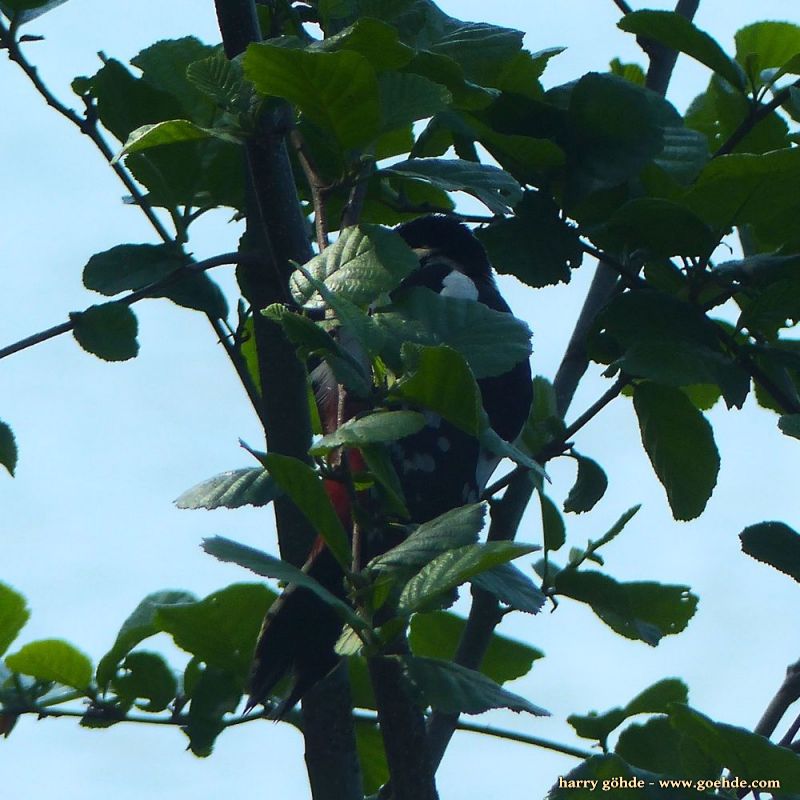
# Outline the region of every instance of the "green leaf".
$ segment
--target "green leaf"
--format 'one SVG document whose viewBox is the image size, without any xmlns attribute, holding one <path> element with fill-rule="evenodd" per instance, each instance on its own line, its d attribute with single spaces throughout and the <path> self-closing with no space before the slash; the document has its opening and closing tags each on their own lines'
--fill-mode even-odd
<svg viewBox="0 0 800 800">
<path fill-rule="evenodd" d="M 762 86 L 761 72 L 766 69 L 783 67 L 800 53 L 800 26 L 788 22 L 766 21 L 752 24 L 738 30 L 735 35 L 736 47 L 736 59 L 747 71 L 750 79 L 754 86 L 758 87 Z"/>
<path fill-rule="evenodd" d="M 666 678 L 648 687 L 631 700 L 626 706 L 615 708 L 601 714 L 592 711 L 589 715 L 570 715 L 567 720 L 579 737 L 597 741 L 604 747 L 609 735 L 628 718 L 642 713 L 667 714 L 672 703 L 684 703 L 688 701 L 688 688 L 680 679 Z"/>
<path fill-rule="evenodd" d="M 112 688 L 127 705 L 132 705 L 137 698 L 148 700 L 145 704 L 136 704 L 145 711 L 152 712 L 163 711 L 175 697 L 178 689 L 176 678 L 162 657 L 158 654 L 144 651 L 139 651 L 127 655 L 121 666 L 123 673 L 112 678 Z"/>
<path fill-rule="evenodd" d="M 752 557 L 777 569 L 800 582 L 800 534 L 786 524 L 779 522 L 764 522 L 747 527 L 739 534 L 743 551 Z"/>
<path fill-rule="evenodd" d="M 156 611 L 156 622 L 160 629 L 170 634 L 179 647 L 197 657 L 205 663 L 231 673 L 244 682 L 249 670 L 257 637 L 267 609 L 278 595 L 261 584 L 234 584 L 212 594 L 202 600 L 190 603 L 163 605 Z"/>
<path fill-rule="evenodd" d="M 117 302 L 94 305 L 81 312 L 70 312 L 69 317 L 73 325 L 73 336 L 83 349 L 107 361 L 125 361 L 138 355 L 139 345 L 136 338 L 138 329 L 137 318 L 128 306 Z"/>
<path fill-rule="evenodd" d="M 754 299 L 745 306 L 737 322 L 737 329 L 745 328 L 750 331 L 759 333 L 770 339 L 776 339 L 779 329 L 791 327 L 800 320 L 800 278 L 789 278 L 784 280 L 778 280 L 765 287 Z"/>
<path fill-rule="evenodd" d="M 595 542 L 590 541 L 590 545 L 594 551 L 607 544 L 613 540 L 625 527 L 632 518 L 637 514 L 642 505 L 635 505 L 624 512 L 609 530 L 599 539 Z"/>
<path fill-rule="evenodd" d="M 91 683 L 93 668 L 89 658 L 72 645 L 62 640 L 48 639 L 30 643 L 24 646 L 16 653 L 6 656 L 5 661 L 8 668 L 14 672 L 32 676 L 38 680 L 55 682 L 81 690 L 87 689 Z"/>
<path fill-rule="evenodd" d="M 486 504 L 480 503 L 452 509 L 428 522 L 423 523 L 401 543 L 370 561 L 367 569 L 378 572 L 384 570 L 407 569 L 420 569 L 442 553 L 475 543 L 484 525 L 486 510 Z"/>
<path fill-rule="evenodd" d="M 162 279 L 186 266 L 190 261 L 180 248 L 172 245 L 126 244 L 117 246 L 92 256 L 83 269 L 83 283 L 86 288 L 108 296 L 112 296 L 128 290 L 137 290 Z"/>
<path fill-rule="evenodd" d="M 526 613 L 537 614 L 545 603 L 545 596 L 529 577 L 512 564 L 503 564 L 474 576 L 471 580 L 472 585 L 492 594 L 499 600 L 511 608 Z"/>
<path fill-rule="evenodd" d="M 347 570 L 350 565 L 350 544 L 342 523 L 336 513 L 319 476 L 309 465 L 295 458 L 275 453 L 270 453 L 263 457 L 263 463 L 278 485 L 306 517 L 314 529 L 324 540 L 339 563 Z"/>
<path fill-rule="evenodd" d="M 346 422 L 334 432 L 323 437 L 315 443 L 309 451 L 313 456 L 325 454 L 338 447 L 359 447 L 370 444 L 393 442 L 416 433 L 426 426 L 425 416 L 420 413 L 412 411 L 379 411 L 363 417 L 353 419 Z"/>
<path fill-rule="evenodd" d="M 444 296 L 424 287 L 413 287 L 396 293 L 393 304 L 384 312 L 377 314 L 373 319 L 385 335 L 384 357 L 391 365 L 395 365 L 403 344 L 408 341 L 423 345 L 447 345 L 460 353 L 466 360 L 476 378 L 486 378 L 504 374 L 531 355 L 531 332 L 527 325 L 510 314 L 493 310 L 482 304 L 461 298 Z"/>
<path fill-rule="evenodd" d="M 611 73 L 640 86 L 644 86 L 646 81 L 646 74 L 644 69 L 637 63 L 622 63 L 619 58 L 613 58 L 609 65 Z"/>
<path fill-rule="evenodd" d="M 393 391 L 403 399 L 408 400 L 438 414 L 470 435 L 477 436 L 483 428 L 483 421 L 480 391 L 473 375 L 463 357 L 454 350 L 446 346 L 429 347 L 407 344 L 402 349 L 406 376 L 394 386 Z"/>
<path fill-rule="evenodd" d="M 582 259 L 582 251 L 577 229 L 562 219 L 556 206 L 550 198 L 541 193 L 527 192 L 522 202 L 518 204 L 514 218 L 497 222 L 476 231 L 476 235 L 486 248 L 492 263 L 499 273 L 513 275 L 528 285 L 536 288 L 561 282 L 568 283 L 571 277 L 571 270 L 580 266 Z"/>
<path fill-rule="evenodd" d="M 273 578 L 284 583 L 297 585 L 311 591 L 332 608 L 349 625 L 360 630 L 364 628 L 365 624 L 349 605 L 338 598 L 311 577 L 292 565 L 263 552 L 223 537 L 217 536 L 203 540 L 202 547 L 206 552 L 221 561 L 235 563 L 262 576 Z"/>
<path fill-rule="evenodd" d="M 556 396 L 552 384 L 542 376 L 535 376 L 533 380 L 533 396 L 529 417 L 524 428 L 518 439 L 520 447 L 531 456 L 537 456 L 547 444 L 563 435 L 565 424 L 558 412 Z"/>
<path fill-rule="evenodd" d="M 434 53 L 447 55 L 461 65 L 467 78 L 480 85 L 493 85 L 500 80 L 506 66 L 513 61 L 521 49 L 523 35 L 521 31 L 482 23 L 463 22 L 449 17 L 444 25 L 435 25 L 441 32 L 429 48 Z"/>
<path fill-rule="evenodd" d="M 441 554 L 425 565 L 404 587 L 399 600 L 398 613 L 402 616 L 407 616 L 417 611 L 426 610 L 446 593 L 483 571 L 534 551 L 537 547 L 513 542 L 499 541 L 480 544 L 472 544 L 457 548 Z"/>
<path fill-rule="evenodd" d="M 614 749 L 616 754 L 632 765 L 663 775 L 668 775 L 678 779 L 702 779 L 709 780 L 719 775 L 721 767 L 697 748 L 689 737 L 677 731 L 670 723 L 666 716 L 658 716 L 650 719 L 643 725 L 633 723 L 627 726 L 620 734 Z"/>
<path fill-rule="evenodd" d="M 774 744 L 764 737 L 738 727 L 714 721 L 684 704 L 671 707 L 670 722 L 680 731 L 692 739 L 694 745 L 710 758 L 729 769 L 730 773 L 745 781 L 761 780 L 766 777 L 779 782 L 781 795 L 800 793 L 800 755 L 787 748 Z"/>
<path fill-rule="evenodd" d="M 780 429 L 784 434 L 793 438 L 800 439 L 800 414 L 781 415 L 778 425 Z"/>
<path fill-rule="evenodd" d="M 566 540 L 566 534 L 564 522 L 558 509 L 553 501 L 540 491 L 539 495 L 541 511 L 543 540 L 546 551 L 557 551 L 562 547 Z"/>
<path fill-rule="evenodd" d="M 643 445 L 650 459 L 657 477 L 664 487 L 674 517 L 678 520 L 689 520 L 701 515 L 716 485 L 720 462 L 711 426 L 683 392 L 675 389 L 650 383 L 636 385 L 634 392 L 634 405 L 639 422 Z"/>
<path fill-rule="evenodd" d="M 698 598 L 689 591 L 689 587 L 648 582 L 633 582 L 621 583 L 604 574 L 589 570 L 564 569 L 555 576 L 556 592 L 589 605 L 599 618 L 616 632 L 626 638 L 643 641 L 652 646 L 656 646 L 664 636 L 676 634 L 683 631 L 696 610 Z"/>
<path fill-rule="evenodd" d="M 404 491 L 388 449 L 381 445 L 363 445 L 360 450 L 368 471 L 380 487 L 383 489 L 388 507 L 403 519 L 409 517 Z"/>
<path fill-rule="evenodd" d="M 221 319 L 227 316 L 227 303 L 219 288 L 206 273 L 178 272 L 192 263 L 180 248 L 172 245 L 124 244 L 93 255 L 83 269 L 84 287 L 110 297 L 122 292 L 139 290 L 153 283 L 165 280 L 171 274 L 176 278 L 152 293 L 154 297 L 166 297 L 181 306 L 206 311 Z"/>
<path fill-rule="evenodd" d="M 9 425 L 0 420 L 0 463 L 12 476 L 14 475 L 18 459 L 18 450 L 13 432 Z"/>
<path fill-rule="evenodd" d="M 207 665 L 199 675 L 192 689 L 188 715 L 188 724 L 182 729 L 189 739 L 189 746 L 194 756 L 205 757 L 211 754 L 216 737 L 225 729 L 224 714 L 234 712 L 242 696 L 242 682 L 232 674 Z"/>
<path fill-rule="evenodd" d="M 208 509 L 227 508 L 232 509 L 248 506 L 263 507 L 281 495 L 281 491 L 274 480 L 265 469 L 257 467 L 227 471 L 204 481 L 183 492 L 174 502 L 179 509 Z"/>
<path fill-rule="evenodd" d="M 540 185 L 546 180 L 545 176 L 564 166 L 566 159 L 565 151 L 551 139 L 537 137 L 520 133 L 502 133 L 502 122 L 495 118 L 495 105 L 488 111 L 480 115 L 443 113 L 438 116 L 436 122 L 450 130 L 454 145 L 464 138 L 479 141 L 497 161 L 499 165 L 522 184 Z M 514 209 L 519 214 L 521 202 Z M 488 118 L 492 124 L 483 121 Z M 413 155 L 423 155 L 415 151 Z"/>
<path fill-rule="evenodd" d="M 482 674 L 451 662 L 419 657 L 405 657 L 403 661 L 409 677 L 419 690 L 426 704 L 437 710 L 447 713 L 479 714 L 493 708 L 506 708 L 516 712 L 524 711 L 537 716 L 549 716 L 548 712 L 517 695 L 507 691 Z"/>
<path fill-rule="evenodd" d="M 244 79 L 242 67 L 239 61 L 229 61 L 223 51 L 219 50 L 207 58 L 191 63 L 186 70 L 186 77 L 193 85 L 214 101 L 218 107 L 232 113 L 246 113 L 250 111 L 254 93 L 251 85 Z"/>
<path fill-rule="evenodd" d="M 248 46 L 243 62 L 245 75 L 262 95 L 281 97 L 293 104 L 313 123 L 334 136 L 342 148 L 354 148 L 366 145 L 375 139 L 380 127 L 379 87 L 374 68 L 365 57 L 353 51 L 325 52 L 291 49 L 267 43 L 259 43 Z"/>
<path fill-rule="evenodd" d="M 676 387 L 707 383 L 719 384 L 728 406 L 741 407 L 748 394 L 750 383 L 749 375 L 722 350 L 716 325 L 694 306 L 667 293 L 648 289 L 625 292 L 613 300 L 598 317 L 600 333 L 590 340 L 590 351 L 594 359 L 606 363 L 613 362 L 629 374 Z"/>
<path fill-rule="evenodd" d="M 608 480 L 602 467 L 594 461 L 573 451 L 572 456 L 576 459 L 578 466 L 577 478 L 564 503 L 564 512 L 583 513 L 591 510 L 604 495 L 608 485 Z"/>
<path fill-rule="evenodd" d="M 347 350 L 340 346 L 336 340 L 318 324 L 305 315 L 295 312 L 280 304 L 272 304 L 261 312 L 264 316 L 281 325 L 286 335 L 293 344 L 297 346 L 301 360 L 306 360 L 310 357 L 323 358 L 333 371 L 337 381 L 359 397 L 367 397 L 373 385 L 367 374 L 367 367 Z M 318 286 L 323 285 L 315 281 Z"/>
<path fill-rule="evenodd" d="M 409 274 L 420 266 L 417 258 L 398 234 L 377 226 L 367 224 L 343 230 L 336 242 L 308 262 L 304 268 L 317 280 L 322 281 L 331 292 L 344 298 L 357 305 L 365 306 L 374 301 L 381 293 L 391 291 Z M 319 294 L 301 272 L 294 272 L 291 278 L 290 286 L 294 299 L 301 305 L 321 306 L 323 302 Z"/>
<path fill-rule="evenodd" d="M 719 235 L 693 213 L 677 203 L 661 198 L 637 198 L 621 206 L 600 229 L 591 233 L 592 238 L 605 247 L 610 247 L 621 252 L 630 252 L 642 248 L 652 257 L 693 256 L 708 256 L 718 244 Z"/>
<path fill-rule="evenodd" d="M 185 142 L 204 140 L 211 138 L 215 138 L 235 144 L 240 144 L 243 136 L 221 128 L 208 128 L 199 126 L 189 120 L 175 119 L 139 127 L 130 133 L 122 149 L 115 158 L 115 161 L 125 156 L 140 152 L 156 147 Z"/>
<path fill-rule="evenodd" d="M 658 114 L 644 90 L 616 76 L 590 73 L 580 79 L 570 94 L 568 120 L 573 139 L 572 146 L 576 166 L 595 184 L 614 186 L 637 174 L 645 164 L 659 154 L 663 147 L 663 133 Z"/>
<path fill-rule="evenodd" d="M 465 619 L 444 611 L 437 611 L 429 613 L 416 615 L 412 618 L 409 635 L 409 642 L 414 656 L 421 656 L 449 661 L 453 661 L 466 624 Z M 502 684 L 526 675 L 531 669 L 534 661 L 545 656 L 542 652 L 523 643 L 494 633 L 489 640 L 489 644 L 480 666 L 480 672 L 498 684 Z"/>
<path fill-rule="evenodd" d="M 0 5 L 0 9 L 10 20 L 13 16 L 20 23 L 28 22 L 57 7 L 67 1 L 65 0 L 4 0 Z"/>
<path fill-rule="evenodd" d="M 376 18 L 364 17 L 334 35 L 330 35 L 312 46 L 328 51 L 348 50 L 358 53 L 368 60 L 377 71 L 398 69 L 406 65 L 413 58 L 414 50 L 399 41 L 397 29 Z"/>
<path fill-rule="evenodd" d="M 377 724 L 366 720 L 354 719 L 357 750 L 360 764 L 364 795 L 370 795 L 378 791 L 389 779 L 389 770 L 383 743 L 383 737 Z"/>
<path fill-rule="evenodd" d="M 4 654 L 31 616 L 26 604 L 25 598 L 5 584 L 0 583 L 0 655 Z"/>
<path fill-rule="evenodd" d="M 522 198 L 522 190 L 518 182 L 507 173 L 497 167 L 458 159 L 409 159 L 382 170 L 383 174 L 406 176 L 426 181 L 446 191 L 462 191 L 475 197 L 494 213 L 500 215 L 507 214 Z"/>
<path fill-rule="evenodd" d="M 646 10 L 624 15 L 618 24 L 619 28 L 630 33 L 652 39 L 669 48 L 686 54 L 703 64 L 741 91 L 745 92 L 745 83 L 743 71 L 723 50 L 714 39 L 680 14 L 667 11 L 652 11 Z"/>
<path fill-rule="evenodd" d="M 104 65 L 89 81 L 90 94 L 95 98 L 98 116 L 103 126 L 113 134 L 120 142 L 124 142 L 133 130 L 142 126 L 180 117 L 184 115 L 182 106 L 176 97 L 158 89 L 142 79 L 134 77 L 128 69 L 117 60 L 109 59 Z"/>
<path fill-rule="evenodd" d="M 709 224 L 726 230 L 731 226 L 753 225 L 753 230 L 764 251 L 779 248 L 787 241 L 787 232 L 797 231 L 797 221 L 800 216 L 800 197 L 796 191 L 800 175 L 800 148 L 793 147 L 763 154 L 738 153 L 715 158 L 704 168 L 694 184 L 680 201 Z"/>
<path fill-rule="evenodd" d="M 201 125 L 209 124 L 217 113 L 213 102 L 188 79 L 187 70 L 192 63 L 210 56 L 214 53 L 214 48 L 204 44 L 191 35 L 177 39 L 159 41 L 143 50 L 130 60 L 132 64 L 142 70 L 142 79 L 148 84 L 159 90 L 169 93 L 180 103 L 182 113 L 173 114 L 161 119 L 186 118 Z"/>
<path fill-rule="evenodd" d="M 668 125 L 662 127 L 663 148 L 654 160 L 654 164 L 682 185 L 687 186 L 691 184 L 709 160 L 709 140 L 705 134 L 688 127 L 688 120 L 687 127 Z"/>
<path fill-rule="evenodd" d="M 716 150 L 723 146 L 728 140 L 743 124 L 747 124 L 749 129 L 745 136 L 739 140 L 733 151 L 737 153 L 763 153 L 773 150 L 789 147 L 788 126 L 784 119 L 775 112 L 768 113 L 756 122 L 751 119 L 752 101 L 723 80 L 714 75 L 706 92 L 695 99 L 687 110 L 686 124 L 706 136 L 710 149 Z"/>
<path fill-rule="evenodd" d="M 160 632 L 161 628 L 157 618 L 157 612 L 162 606 L 183 604 L 196 602 L 195 596 L 188 592 L 177 590 L 164 590 L 147 595 L 126 620 L 122 626 L 111 649 L 102 657 L 97 666 L 96 679 L 100 690 L 104 692 L 117 670 L 118 666 L 129 652 L 141 641 Z"/>
<path fill-rule="evenodd" d="M 378 81 L 380 93 L 382 130 L 389 131 L 419 120 L 428 118 L 447 107 L 452 98 L 446 88 L 422 76 L 409 73 L 386 72 L 379 76 Z"/>
</svg>

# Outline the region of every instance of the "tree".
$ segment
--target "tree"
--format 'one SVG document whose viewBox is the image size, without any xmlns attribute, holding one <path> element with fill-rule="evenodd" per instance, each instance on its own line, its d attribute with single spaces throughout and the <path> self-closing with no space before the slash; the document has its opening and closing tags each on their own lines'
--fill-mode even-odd
<svg viewBox="0 0 800 800">
<path fill-rule="evenodd" d="M 717 479 L 716 446 L 701 412 L 721 396 L 729 406 L 741 406 L 752 379 L 762 403 L 782 413 L 782 428 L 791 434 L 795 409 L 791 342 L 777 336 L 793 315 L 795 153 L 782 120 L 795 113 L 791 88 L 770 90 L 791 83 L 798 32 L 790 26 L 762 26 L 741 34 L 736 62 L 676 15 L 629 14 L 621 26 L 641 36 L 651 59 L 649 93 L 638 87 L 643 75 L 631 66 L 614 65 L 615 76 L 593 74 L 543 95 L 535 82 L 551 53 L 521 54 L 514 33 L 484 28 L 455 29 L 450 21 L 430 17 L 423 32 L 436 57 L 411 53 L 396 42 L 391 29 L 361 20 L 326 53 L 264 45 L 249 51 L 242 65 L 258 91 L 286 97 L 303 112 L 298 164 L 306 162 L 308 183 L 298 174 L 300 189 L 312 203 L 333 173 L 345 180 L 323 199 L 333 228 L 353 186 L 370 188 L 365 197 L 353 192 L 351 209 L 363 201 L 362 219 L 385 223 L 429 207 L 451 209 L 442 190 L 462 186 L 488 204 L 483 239 L 498 264 L 537 288 L 567 278 L 585 252 L 602 257 L 583 317 L 553 394 L 544 379 L 537 382 L 537 413 L 522 444 L 542 460 L 555 455 L 619 394 L 632 391 L 645 445 L 677 520 L 700 514 Z M 192 42 L 158 45 L 138 59 L 146 78 L 132 81 L 114 61 L 75 88 L 130 154 L 124 163 L 150 192 L 144 206 L 198 201 L 195 159 L 204 158 L 202 205 L 241 205 L 241 188 L 219 179 L 236 173 L 230 166 L 252 123 L 245 84 L 228 81 L 235 67 Z M 625 709 L 600 718 L 572 719 L 580 734 L 602 741 L 634 711 L 669 712 L 621 735 L 614 755 L 588 762 L 580 776 L 626 776 L 620 756 L 635 767 L 682 777 L 708 777 L 724 765 L 740 776 L 758 777 L 749 763 L 730 759 L 743 751 L 789 791 L 796 758 L 679 706 L 686 690 L 676 682 L 663 682 Z M 588 569 L 612 535 L 559 559 L 562 530 L 559 510 L 540 493 L 546 552 L 540 589 L 587 603 L 614 631 L 652 644 L 686 625 L 693 604 L 684 587 L 626 584 Z M 164 248 L 111 250 L 89 262 L 84 276 L 99 289 L 167 290 L 177 301 L 201 306 L 219 330 L 220 295 L 182 256 Z M 374 165 L 358 159 L 342 171 L 337 147 L 374 141 L 382 120 L 374 116 L 377 85 L 397 124 L 432 116 L 413 153 L 427 160 L 383 169 L 382 183 L 359 181 Z M 206 664 L 203 687 L 216 702 L 227 695 L 224 673 L 241 674 L 230 640 L 222 653 L 209 654 L 208 607 L 182 604 L 157 611 L 158 623 Z M 172 689 L 169 672 L 153 657 L 133 654 L 115 680 L 116 704 L 94 703 L 86 719 L 107 724 L 133 699 L 147 697 L 154 712 Z M 80 344 L 111 359 L 132 354 L 131 316 L 116 303 L 70 319 Z M 86 663 L 74 651 L 50 645 L 21 651 L 7 659 L 8 667 L 32 678 L 86 688 Z M 709 88 L 682 120 L 657 94 L 666 88 L 670 47 L 685 52 L 715 71 Z M 586 341 L 591 358 L 613 370 L 611 387 L 566 429 L 561 420 L 573 390 L 568 378 L 582 373 Z M 752 553 L 793 574 L 794 531 L 776 525 L 746 530 L 744 545 Z M 573 512 L 588 510 L 603 492 L 604 478 L 595 463 L 570 451 L 579 466 L 579 481 L 566 503 Z M 320 96 L 313 65 L 325 59 L 343 71 L 348 89 L 364 92 L 360 103 L 338 104 L 342 90 Z M 46 686 L 10 681 L 5 698 L 8 726 L 18 710 L 41 710 L 35 695 Z M 528 467 L 515 472 L 495 515 L 520 510 L 532 489 Z M 218 721 L 204 716 L 200 693 L 188 705 L 194 749 L 202 752 Z M 715 247 L 733 225 L 742 236 L 745 257 L 720 266 Z M 246 605 L 256 621 L 261 588 L 229 590 L 219 602 Z M 421 48 L 418 16 L 395 20 L 406 47 Z M 24 617 L 11 593 L 5 602 L 12 634 Z M 484 147 L 507 173 L 474 166 Z M 447 623 L 442 617 L 417 618 L 441 640 Z M 679 760 L 688 743 L 709 758 L 698 765 Z M 192 641 L 186 627 L 195 613 L 204 621 L 201 642 Z M 139 284 L 120 285 L 120 271 L 137 266 Z M 465 164 L 436 161 L 451 144 Z M 350 20 L 336 21 L 337 7 L 327 6 L 329 33 Z M 305 239 L 283 243 L 302 262 Z M 151 109 L 162 116 L 130 120 L 131 110 Z M 171 213 L 179 236 L 192 215 Z M 298 214 L 290 201 L 277 208 L 296 217 L 285 226 L 295 230 Z M 229 55 L 241 49 L 232 33 L 225 37 Z M 387 136 L 386 145 L 407 149 L 409 141 Z M 439 712 L 432 727 L 448 729 L 447 715 Z M 6 437 L 5 460 L 12 467 L 12 441 Z M 436 702 L 465 702 L 452 691 Z M 165 182 L 157 181 L 157 170 L 175 170 Z M 164 119 L 164 124 L 143 130 L 135 125 Z M 788 683 L 778 703 L 795 698 Z M 287 367 L 295 364 L 292 348 L 284 348 Z M 735 324 L 727 327 L 712 319 L 720 313 Z M 251 239 L 243 252 L 263 252 Z M 260 363 L 262 379 L 276 363 Z M 292 441 L 270 448 L 292 452 Z M 762 105 L 743 99 L 755 93 Z M 294 401 L 286 414 L 304 406 Z M 297 87 L 298 74 L 310 83 Z"/>
</svg>

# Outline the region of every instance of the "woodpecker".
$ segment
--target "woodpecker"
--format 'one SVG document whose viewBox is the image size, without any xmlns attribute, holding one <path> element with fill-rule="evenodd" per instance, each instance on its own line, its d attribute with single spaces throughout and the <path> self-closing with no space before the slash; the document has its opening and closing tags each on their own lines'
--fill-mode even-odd
<svg viewBox="0 0 800 800">
<path fill-rule="evenodd" d="M 290 681 L 283 700 L 270 713 L 271 718 L 281 719 L 309 689 L 331 671 L 340 660 L 333 650 L 343 625 L 332 609 L 309 590 L 291 584 L 269 609 L 258 640 L 250 676 L 248 709 L 262 703 L 284 677 Z M 429 411 L 422 431 L 391 444 L 390 455 L 403 489 L 411 523 L 424 523 L 453 508 L 478 500 L 500 458 L 482 448 L 478 440 Z M 424 287 L 445 296 L 482 304 L 495 311 L 512 313 L 496 284 L 486 250 L 465 225 L 448 217 L 436 215 L 418 218 L 395 228 L 419 259 L 419 268 L 410 274 L 392 294 L 395 299 L 414 287 Z M 504 374 L 478 379 L 482 402 L 492 428 L 508 442 L 515 440 L 527 418 L 532 400 L 531 370 L 526 357 Z M 324 364 L 312 373 L 324 433 L 329 433 L 339 423 L 361 409 L 342 406 L 339 388 Z M 302 569 L 343 600 L 346 595 L 341 568 L 319 538 Z M 326 479 L 326 489 L 345 530 L 352 530 L 350 496 L 341 482 Z M 399 542 L 386 540 L 370 543 L 367 558 L 375 556 Z M 358 450 L 348 452 L 349 466 L 354 472 L 365 468 Z"/>
</svg>

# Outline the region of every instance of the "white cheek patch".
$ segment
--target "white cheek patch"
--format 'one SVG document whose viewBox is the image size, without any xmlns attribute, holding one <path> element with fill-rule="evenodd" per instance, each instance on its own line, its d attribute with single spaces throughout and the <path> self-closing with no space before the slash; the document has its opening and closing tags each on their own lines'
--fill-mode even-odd
<svg viewBox="0 0 800 800">
<path fill-rule="evenodd" d="M 442 281 L 443 288 L 440 293 L 443 296 L 452 297 L 474 301 L 478 301 L 478 289 L 472 280 L 462 273 L 454 270 L 447 275 Z"/>
</svg>

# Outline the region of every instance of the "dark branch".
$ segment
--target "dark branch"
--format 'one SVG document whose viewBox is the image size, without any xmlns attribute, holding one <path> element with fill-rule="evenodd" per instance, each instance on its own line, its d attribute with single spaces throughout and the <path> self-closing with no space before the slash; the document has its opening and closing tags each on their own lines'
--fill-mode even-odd
<svg viewBox="0 0 800 800">
<path fill-rule="evenodd" d="M 769 103 L 759 103 L 751 107 L 749 114 L 723 144 L 713 154 L 714 158 L 732 153 L 745 137 L 754 129 L 756 125 L 791 99 L 791 89 L 800 87 L 800 78 L 789 86 L 777 92 Z"/>
<path fill-rule="evenodd" d="M 637 36 L 640 45 L 648 55 L 650 62 L 645 83 L 646 87 L 662 95 L 666 94 L 678 56 L 678 52 L 650 40 L 643 40 Z M 694 17 L 700 4 L 700 0 L 678 0 L 675 8 L 675 12 L 691 21 Z"/>
<path fill-rule="evenodd" d="M 243 288 L 254 310 L 254 338 L 261 381 L 264 429 L 268 450 L 307 461 L 311 437 L 305 369 L 280 327 L 257 312 L 274 302 L 292 303 L 287 284 L 294 263 L 305 264 L 313 255 L 285 141 L 293 126 L 293 110 L 285 103 L 268 110 L 260 121 L 257 135 L 246 142 L 247 223 L 246 240 L 262 257 L 261 264 L 243 271 Z M 305 699 L 302 706 L 307 769 L 315 800 L 360 800 L 363 794 L 347 683 L 340 682 L 334 686 L 321 687 Z M 253 0 L 214 0 L 226 55 L 231 59 L 241 54 L 249 45 L 262 40 Z M 295 565 L 304 562 L 316 534 L 300 510 L 286 497 L 276 499 L 274 506 L 281 556 Z M 336 758 L 331 758 L 329 731 L 337 732 Z"/>
<path fill-rule="evenodd" d="M 306 179 L 309 189 L 314 210 L 314 217 L 317 245 L 321 253 L 328 245 L 328 226 L 325 205 L 326 186 L 317 168 L 312 155 L 307 146 L 305 141 L 297 128 L 293 128 L 290 134 L 289 139 Z"/>
<path fill-rule="evenodd" d="M 435 768 L 426 738 L 425 724 L 414 699 L 411 695 L 403 670 L 402 661 L 397 656 L 381 656 L 368 659 L 370 678 L 375 693 L 380 728 L 382 733 L 391 780 L 391 800 L 438 800 L 434 778 Z"/>
<path fill-rule="evenodd" d="M 800 660 L 787 668 L 785 678 L 777 692 L 770 702 L 762 717 L 754 729 L 755 733 L 769 738 L 773 733 L 790 706 L 800 699 Z"/>
</svg>

